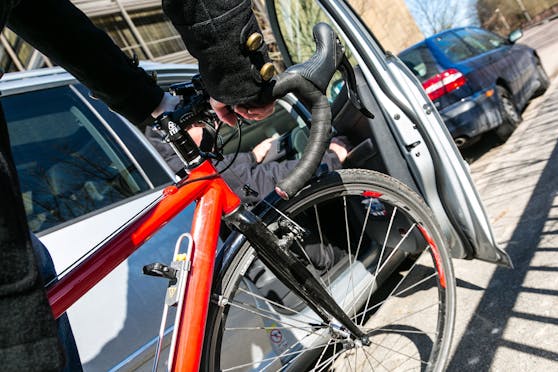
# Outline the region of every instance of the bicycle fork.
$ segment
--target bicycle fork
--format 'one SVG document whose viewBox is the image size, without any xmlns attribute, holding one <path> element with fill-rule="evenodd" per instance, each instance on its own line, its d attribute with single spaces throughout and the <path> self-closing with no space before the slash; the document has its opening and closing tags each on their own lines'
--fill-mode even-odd
<svg viewBox="0 0 558 372">
<path fill-rule="evenodd" d="M 289 248 L 294 241 L 290 239 L 280 239 L 273 234 L 261 220 L 251 212 L 241 206 L 236 210 L 222 219 L 228 224 L 234 227 L 245 236 L 252 245 L 262 261 L 276 276 L 279 280 L 295 293 L 323 320 L 326 325 L 330 325 L 333 317 L 350 333 L 351 338 L 360 340 L 365 345 L 369 344 L 368 337 L 349 317 L 325 289 L 319 281 L 301 260 L 297 258 Z"/>
</svg>

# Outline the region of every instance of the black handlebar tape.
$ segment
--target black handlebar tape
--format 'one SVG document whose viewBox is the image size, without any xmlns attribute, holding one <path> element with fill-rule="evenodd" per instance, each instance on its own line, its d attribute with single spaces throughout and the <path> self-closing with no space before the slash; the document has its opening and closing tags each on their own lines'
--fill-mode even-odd
<svg viewBox="0 0 558 372">
<path fill-rule="evenodd" d="M 331 112 L 329 103 L 327 99 L 315 85 L 299 74 L 286 72 L 277 76 L 275 79 L 272 92 L 273 97 L 283 97 L 287 92 L 292 92 L 298 97 L 303 100 L 311 107 L 312 119 L 312 124 L 308 142 L 305 148 L 301 159 L 291 174 L 277 184 L 275 190 L 281 198 L 287 200 L 295 195 L 310 179 L 314 174 L 320 163 L 323 156 L 329 145 L 331 136 Z"/>
<path fill-rule="evenodd" d="M 327 23 L 318 23 L 313 28 L 313 37 L 316 44 L 316 52 L 306 61 L 290 67 L 285 71 L 298 74 L 304 77 L 315 85 L 321 92 L 325 94 L 326 89 L 333 75 L 343 59 L 344 55 L 344 48 L 333 29 Z"/>
</svg>

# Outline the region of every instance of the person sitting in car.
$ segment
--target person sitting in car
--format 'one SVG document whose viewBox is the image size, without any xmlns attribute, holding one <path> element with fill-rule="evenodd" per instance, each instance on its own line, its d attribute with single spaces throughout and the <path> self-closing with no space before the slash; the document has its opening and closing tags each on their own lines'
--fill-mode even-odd
<svg viewBox="0 0 558 372">
<path fill-rule="evenodd" d="M 218 171 L 223 171 L 222 176 L 229 186 L 240 198 L 242 202 L 248 205 L 254 205 L 274 190 L 276 183 L 287 176 L 296 166 L 299 160 L 291 160 L 263 162 L 270 149 L 273 138 L 268 138 L 256 145 L 250 152 L 239 152 L 233 162 L 234 154 L 224 155 L 224 159 L 215 164 Z M 331 171 L 341 169 L 350 148 L 347 138 L 339 136 L 332 139 L 329 147 L 322 159 L 321 171 Z M 145 135 L 150 142 L 163 157 L 171 169 L 178 174 L 182 173 L 185 166 L 169 144 L 164 142 L 162 133 L 148 126 L 145 131 Z M 197 145 L 203 147 L 204 135 L 203 135 L 205 124 L 201 123 L 198 125 L 194 124 L 188 131 Z M 253 192 L 245 192 L 244 188 L 246 184 Z"/>
</svg>

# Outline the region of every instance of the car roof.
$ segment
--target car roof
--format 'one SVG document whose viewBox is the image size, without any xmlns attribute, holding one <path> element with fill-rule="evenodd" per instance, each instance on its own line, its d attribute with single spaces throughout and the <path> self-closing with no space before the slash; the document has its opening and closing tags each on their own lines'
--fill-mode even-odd
<svg viewBox="0 0 558 372">
<path fill-rule="evenodd" d="M 460 30 L 469 29 L 479 29 L 478 27 L 472 26 L 464 26 L 460 27 L 457 27 L 449 29 L 447 29 L 432 35 L 413 45 L 405 49 L 398 53 L 398 55 L 408 52 L 421 46 L 428 46 L 428 41 L 436 38 L 445 34 Z"/>
<path fill-rule="evenodd" d="M 18 72 L 12 72 L 4 74 L 0 80 L 0 95 L 4 96 L 64 85 L 76 83 L 77 79 L 60 67 L 52 67 Z M 198 72 L 198 66 L 194 64 L 167 64 L 143 61 L 139 64 L 143 69 L 149 72 L 156 71 L 158 80 L 164 82 L 166 77 L 179 75 L 183 75 L 186 80 Z"/>
</svg>

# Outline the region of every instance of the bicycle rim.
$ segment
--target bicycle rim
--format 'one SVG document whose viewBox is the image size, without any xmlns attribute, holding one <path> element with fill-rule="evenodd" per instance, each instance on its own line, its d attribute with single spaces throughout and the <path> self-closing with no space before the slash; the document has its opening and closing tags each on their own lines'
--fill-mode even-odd
<svg viewBox="0 0 558 372">
<path fill-rule="evenodd" d="M 283 204 L 281 208 L 290 218 L 310 232 L 298 253 L 313 269 L 331 295 L 369 337 L 369 345 L 364 345 L 351 339 L 335 322 L 326 325 L 299 299 L 287 290 L 257 258 L 253 249 L 246 243 L 216 283 L 218 305 L 213 304 L 208 322 L 204 355 L 204 369 L 211 371 L 303 371 L 443 370 L 446 362 L 453 330 L 455 302 L 455 283 L 450 260 L 441 234 L 424 202 L 405 186 L 390 178 L 372 171 L 348 170 L 335 173 L 307 188 L 294 200 Z"/>
</svg>

